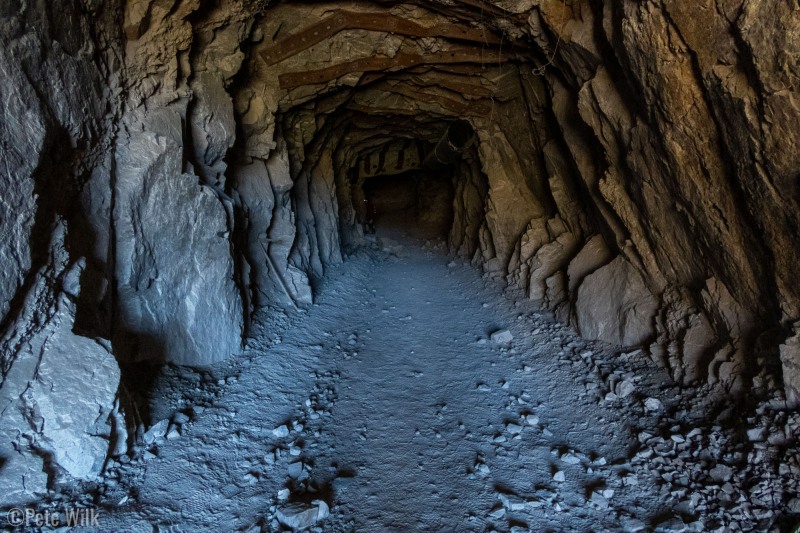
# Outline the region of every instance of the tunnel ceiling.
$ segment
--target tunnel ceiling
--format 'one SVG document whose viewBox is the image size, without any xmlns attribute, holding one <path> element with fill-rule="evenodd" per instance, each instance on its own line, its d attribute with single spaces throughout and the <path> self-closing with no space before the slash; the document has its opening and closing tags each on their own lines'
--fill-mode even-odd
<svg viewBox="0 0 800 533">
<path fill-rule="evenodd" d="M 404 139 L 426 144 L 428 150 L 442 136 L 448 124 L 457 118 L 490 119 L 495 105 L 519 95 L 518 68 L 531 68 L 534 52 L 515 25 L 527 25 L 527 15 L 508 11 L 488 3 L 471 2 L 447 6 L 435 3 L 414 5 L 352 4 L 279 4 L 269 7 L 253 26 L 259 40 L 252 48 L 245 85 L 251 90 L 248 95 L 256 99 L 262 94 L 274 95 L 278 115 L 313 114 L 315 129 L 322 130 L 325 122 L 339 133 L 354 162 L 362 161 L 379 147 Z M 508 36 L 511 30 L 518 36 L 513 40 Z M 253 102 L 239 102 L 249 109 Z"/>
</svg>

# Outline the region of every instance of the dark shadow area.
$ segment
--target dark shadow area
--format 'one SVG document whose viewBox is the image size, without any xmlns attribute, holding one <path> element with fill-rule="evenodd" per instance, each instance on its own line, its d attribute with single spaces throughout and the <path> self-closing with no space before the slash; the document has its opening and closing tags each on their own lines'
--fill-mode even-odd
<svg viewBox="0 0 800 533">
<path fill-rule="evenodd" d="M 127 428 L 130 434 L 134 435 L 140 425 L 147 429 L 155 422 L 151 413 L 152 409 L 150 403 L 153 389 L 163 366 L 154 364 L 138 363 L 119 364 L 121 372 L 120 381 L 120 400 L 125 412 Z M 135 444 L 135 437 L 130 444 Z"/>
<path fill-rule="evenodd" d="M 400 238 L 409 236 L 419 239 L 446 240 L 453 221 L 454 212 L 453 207 L 455 192 L 453 184 L 453 168 L 444 168 L 433 170 L 416 170 L 396 175 L 372 177 L 366 180 L 363 187 L 366 200 L 366 219 L 368 231 L 374 228 L 376 234 L 391 238 Z"/>
</svg>

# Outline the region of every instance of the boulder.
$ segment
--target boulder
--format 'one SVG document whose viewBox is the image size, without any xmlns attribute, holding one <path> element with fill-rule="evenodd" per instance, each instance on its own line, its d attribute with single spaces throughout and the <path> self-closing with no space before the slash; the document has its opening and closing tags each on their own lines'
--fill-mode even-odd
<svg viewBox="0 0 800 533">
<path fill-rule="evenodd" d="M 307 529 L 312 527 L 329 516 L 329 507 L 323 500 L 315 500 L 310 504 L 296 502 L 287 504 L 278 509 L 276 516 L 279 522 L 283 525 L 297 531 Z"/>
<path fill-rule="evenodd" d="M 115 329 L 114 344 L 123 360 L 151 360 L 190 365 L 203 365 L 218 361 L 241 349 L 244 317 L 241 295 L 234 281 L 234 265 L 229 237 L 228 217 L 223 199 L 213 188 L 199 185 L 197 176 L 181 172 L 183 149 L 170 138 L 151 132 L 143 132 L 121 139 L 117 154 L 117 197 L 114 218 L 117 242 L 116 248 L 117 314 L 119 323 Z"/>
<path fill-rule="evenodd" d="M 621 347 L 633 347 L 641 344 L 654 334 L 654 319 L 659 303 L 655 296 L 649 290 L 640 274 L 623 256 L 619 257 L 587 276 L 579 287 L 575 308 L 578 329 L 584 338 L 603 341 Z"/>
<path fill-rule="evenodd" d="M 501 345 L 506 345 L 510 343 L 514 338 L 512 333 L 508 329 L 504 329 L 493 332 L 490 336 L 491 342 Z"/>
<path fill-rule="evenodd" d="M 93 480 L 100 473 L 113 442 L 112 416 L 120 378 L 120 372 L 116 360 L 104 343 L 72 333 L 75 307 L 63 293 L 55 304 L 55 311 L 51 318 L 30 337 L 17 344 L 20 339 L 3 339 L 2 346 L 16 345 L 13 363 L 5 376 L 0 389 L 0 435 L 0 460 L 4 489 L 0 495 L 0 505 L 20 504 L 36 500 L 47 491 L 50 479 L 66 475 L 76 479 Z"/>
<path fill-rule="evenodd" d="M 796 323 L 794 327 L 794 334 L 786 339 L 780 346 L 780 358 L 782 366 L 783 382 L 787 401 L 792 407 L 800 405 L 800 323 Z"/>
</svg>

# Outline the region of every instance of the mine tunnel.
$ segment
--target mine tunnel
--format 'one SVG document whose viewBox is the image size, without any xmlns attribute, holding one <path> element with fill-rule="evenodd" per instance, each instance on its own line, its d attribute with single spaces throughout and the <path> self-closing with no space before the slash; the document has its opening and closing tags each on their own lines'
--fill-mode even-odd
<svg viewBox="0 0 800 533">
<path fill-rule="evenodd" d="M 718 531 L 794 531 L 800 519 L 800 286 L 797 282 L 800 244 L 800 5 L 793 1 L 469 0 L 408 1 L 132 0 L 42 2 L 6 1 L 0 4 L 1 101 L 0 302 L 0 511 L 13 531 L 79 526 L 99 531 Z"/>
</svg>

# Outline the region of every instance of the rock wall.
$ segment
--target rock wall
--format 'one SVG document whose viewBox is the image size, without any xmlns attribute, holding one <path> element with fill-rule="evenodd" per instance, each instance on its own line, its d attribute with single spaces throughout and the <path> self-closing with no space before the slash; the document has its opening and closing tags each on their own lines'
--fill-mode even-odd
<svg viewBox="0 0 800 533">
<path fill-rule="evenodd" d="M 213 363 L 240 351 L 247 323 L 257 306 L 311 303 L 310 277 L 322 271 L 304 271 L 305 258 L 320 257 L 323 263 L 339 260 L 331 173 L 325 168 L 310 180 L 303 232 L 299 231 L 292 170 L 280 137 L 248 153 L 253 137 L 239 138 L 248 120 L 236 111 L 232 94 L 238 94 L 237 76 L 246 57 L 240 46 L 248 40 L 254 19 L 249 7 L 236 2 L 210 10 L 196 1 L 73 2 L 56 7 L 41 3 L 9 2 L 0 7 L 0 63 L 6 80 L 0 90 L 6 107 L 0 130 L 4 153 L 2 187 L 7 193 L 0 205 L 0 255 L 4 266 L 0 279 L 3 441 L 0 445 L 4 480 L 9 480 L 3 504 L 37 499 L 65 476 L 88 480 L 99 473 L 110 450 L 125 450 L 112 436 L 125 433 L 114 427 L 121 365 L 165 362 L 192 365 Z M 305 248 L 296 246 L 297 236 L 314 230 L 317 240 Z M 266 236 L 270 262 L 256 246 Z M 292 294 L 291 302 L 275 287 L 278 279 Z M 267 112 L 257 120 L 274 121 Z"/>
<path fill-rule="evenodd" d="M 246 309 L 233 251 L 234 202 L 228 182 L 226 156 L 236 139 L 233 103 L 224 87 L 241 65 L 242 55 L 237 46 L 243 26 L 232 25 L 215 39 L 208 36 L 214 27 L 197 31 L 187 19 L 200 8 L 199 2 L 127 2 L 124 19 L 126 96 L 120 134 L 116 140 L 113 223 L 116 241 L 114 246 L 116 293 L 113 340 L 117 355 L 126 362 L 149 360 L 199 365 L 216 362 L 241 349 Z M 215 63 L 213 68 L 206 68 L 207 61 Z"/>
<path fill-rule="evenodd" d="M 3 368 L 0 386 L 0 464 L 3 486 L 0 505 L 35 501 L 66 476 L 90 480 L 100 472 L 112 441 L 112 419 L 120 373 L 107 340 L 110 314 L 109 267 L 109 192 L 115 119 L 120 109 L 114 99 L 119 93 L 120 50 L 113 29 L 120 13 L 116 7 L 71 1 L 55 4 L 10 1 L 0 6 L 0 71 L 4 72 L 0 94 L 5 108 L 0 123 L 0 141 L 3 147 L 3 170 L 0 175 L 3 200 L 0 205 L 0 259 L 3 265 L 0 283 L 0 359 Z"/>
<path fill-rule="evenodd" d="M 575 322 L 582 334 L 626 345 L 616 332 L 629 329 L 631 339 L 656 341 L 649 350 L 655 360 L 668 366 L 680 381 L 721 380 L 742 387 L 736 376 L 754 376 L 765 369 L 759 362 L 775 357 L 776 347 L 759 339 L 788 331 L 798 314 L 797 284 L 788 287 L 796 272 L 798 243 L 797 178 L 800 167 L 800 153 L 794 145 L 798 130 L 786 131 L 786 124 L 799 122 L 797 66 L 794 44 L 799 31 L 798 6 L 786 1 L 769 6 L 758 2 L 695 3 L 691 5 L 616 2 L 603 6 L 574 3 L 567 9 L 554 3 L 541 3 L 528 18 L 532 37 L 553 62 L 540 72 L 548 87 L 551 115 L 559 125 L 551 134 L 565 157 L 574 161 L 572 172 L 563 174 L 582 195 L 589 230 L 600 233 L 642 279 L 624 286 L 660 303 L 645 305 L 646 315 L 632 325 L 626 319 L 632 308 L 624 304 L 606 315 L 611 323 L 586 319 L 606 287 L 591 281 L 608 281 L 602 270 L 582 281 L 575 302 Z M 795 386 L 786 356 L 784 376 L 787 392 Z M 558 206 L 561 216 L 567 219 L 571 210 Z"/>
<path fill-rule="evenodd" d="M 24 303 L 24 310 L 0 342 L 4 354 L 14 356 L 3 361 L 4 373 L 0 396 L 0 452 L 4 490 L 0 498 L 0 505 L 8 506 L 37 501 L 66 477 L 92 481 L 102 470 L 116 437 L 114 413 L 118 406 L 117 391 L 120 379 L 119 367 L 108 342 L 72 333 L 80 287 L 80 278 L 86 267 L 85 258 L 71 264 L 65 242 L 67 235 L 66 224 L 61 223 L 54 232 L 50 263 L 38 272 Z M 50 286 L 55 279 L 60 286 Z"/>
<path fill-rule="evenodd" d="M 304 114 L 288 117 L 286 136 L 274 130 L 280 120 L 273 87 L 274 73 L 257 68 L 252 50 L 263 37 L 266 25 L 259 15 L 260 3 L 227 1 L 211 7 L 196 1 L 180 2 L 151 0 L 127 2 L 123 26 L 126 38 L 125 75 L 128 91 L 121 123 L 124 131 L 117 139 L 114 222 L 117 233 L 116 262 L 117 294 L 114 341 L 125 361 L 152 360 L 194 365 L 212 363 L 238 351 L 253 314 L 263 307 L 295 308 L 312 303 L 311 280 L 324 274 L 326 267 L 341 262 L 336 195 L 330 156 L 306 161 L 304 152 L 313 130 L 303 123 Z"/>
<path fill-rule="evenodd" d="M 444 121 L 467 116 L 479 134 L 480 174 L 464 169 L 457 184 L 456 219 L 451 237 L 452 250 L 471 253 L 490 275 L 502 276 L 576 327 L 583 335 L 628 348 L 643 346 L 654 361 L 669 368 L 679 383 L 719 382 L 733 391 L 773 391 L 782 375 L 786 394 L 793 399 L 797 386 L 792 342 L 799 302 L 795 283 L 798 243 L 797 180 L 800 156 L 795 144 L 798 120 L 796 55 L 794 45 L 799 28 L 797 5 L 784 1 L 773 9 L 759 2 L 721 2 L 683 6 L 619 1 L 606 4 L 567 2 L 504 3 L 505 17 L 487 23 L 488 29 L 508 37 L 512 49 L 534 52 L 533 64 L 469 71 L 469 85 L 454 85 L 453 69 L 396 76 L 380 87 L 354 91 L 360 111 L 369 106 L 373 115 L 397 116 L 402 110 Z M 309 102 L 311 86 L 325 94 L 333 83 L 340 89 L 381 78 L 346 61 L 364 54 L 345 48 L 338 34 L 307 52 L 343 67 L 324 89 L 310 76 L 303 87 L 289 89 L 288 101 Z M 294 72 L 305 55 L 299 52 L 276 66 Z M 360 43 L 375 55 L 385 53 L 380 44 L 359 33 Z M 480 230 L 466 230 L 474 212 L 481 212 Z M 411 99 L 402 84 L 417 82 L 417 99 Z M 467 195 L 475 179 L 486 196 Z M 481 108 L 482 89 L 489 87 L 489 105 Z M 450 12 L 455 19 L 469 20 L 470 14 Z M 780 351 L 783 372 L 773 372 Z M 435 25 L 420 14 L 415 22 Z M 456 86 L 463 105 L 453 98 Z M 533 40 L 533 49 L 519 41 Z"/>
</svg>

